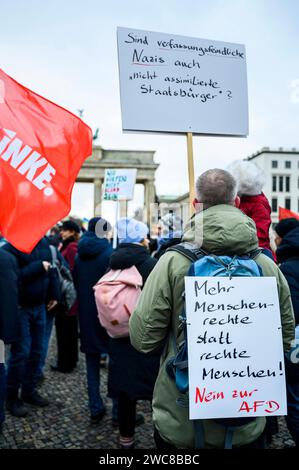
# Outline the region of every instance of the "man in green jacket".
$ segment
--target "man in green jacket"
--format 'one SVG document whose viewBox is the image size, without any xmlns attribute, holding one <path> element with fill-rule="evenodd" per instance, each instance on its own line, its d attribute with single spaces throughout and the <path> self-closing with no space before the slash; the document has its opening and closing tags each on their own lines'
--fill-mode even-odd
<svg viewBox="0 0 299 470">
<path fill-rule="evenodd" d="M 183 309 L 184 277 L 187 273 L 191 263 L 183 254 L 169 250 L 160 260 L 150 275 L 144 288 L 137 307 L 130 320 L 130 335 L 133 346 L 140 352 L 147 353 L 166 343 L 154 392 L 153 403 L 153 416 L 156 440 L 161 448 L 195 448 L 195 437 L 193 421 L 189 420 L 189 409 L 177 405 L 177 398 L 181 396 L 174 382 L 165 371 L 166 364 L 175 354 L 173 343 L 173 335 L 180 342 L 183 338 L 178 333 L 179 316 Z M 191 247 L 200 247 L 207 252 L 219 255 L 243 255 L 259 248 L 255 223 L 238 209 L 239 199 L 236 195 L 236 183 L 232 176 L 224 170 L 214 169 L 206 172 L 199 177 L 196 186 L 197 198 L 194 202 L 197 214 L 184 233 L 183 240 Z M 284 349 L 287 352 L 294 337 L 294 317 L 288 285 L 280 270 L 270 258 L 261 253 L 254 259 L 262 270 L 264 276 L 276 276 L 279 298 Z M 257 446 L 265 428 L 265 417 L 259 417 L 236 429 L 233 434 L 233 447 L 250 446 Z M 226 431 L 224 427 L 211 420 L 202 420 L 205 448 L 224 448 Z"/>
</svg>

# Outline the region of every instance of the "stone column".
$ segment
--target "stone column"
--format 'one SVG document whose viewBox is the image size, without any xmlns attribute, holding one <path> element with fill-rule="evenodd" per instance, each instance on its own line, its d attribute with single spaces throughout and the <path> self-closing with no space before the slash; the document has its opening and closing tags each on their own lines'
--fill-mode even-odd
<svg viewBox="0 0 299 470">
<path fill-rule="evenodd" d="M 155 203 L 155 193 L 156 195 L 154 180 L 147 180 L 144 184 L 144 210 L 145 220 L 147 224 L 151 224 L 150 215 L 151 204 Z"/>
<path fill-rule="evenodd" d="M 94 216 L 101 216 L 101 212 L 102 194 L 102 180 L 98 178 L 94 180 Z"/>
</svg>

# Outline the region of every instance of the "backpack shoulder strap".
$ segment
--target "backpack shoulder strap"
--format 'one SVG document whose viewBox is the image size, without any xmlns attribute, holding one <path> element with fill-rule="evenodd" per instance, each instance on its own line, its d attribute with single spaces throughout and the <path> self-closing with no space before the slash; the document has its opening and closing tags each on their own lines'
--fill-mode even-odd
<svg viewBox="0 0 299 470">
<path fill-rule="evenodd" d="M 264 251 L 260 248 L 253 250 L 247 253 L 247 255 L 250 259 L 255 260 L 256 257 Z"/>
<path fill-rule="evenodd" d="M 204 429 L 203 424 L 201 420 L 194 420 L 195 440 L 195 449 L 203 449 L 205 448 L 205 444 Z"/>
<path fill-rule="evenodd" d="M 192 262 L 194 262 L 207 255 L 207 253 L 203 250 L 197 247 L 192 246 L 190 243 L 184 243 L 184 242 L 167 249 L 166 252 L 173 251 L 180 253 Z"/>
<path fill-rule="evenodd" d="M 253 250 L 250 252 L 246 254 L 248 255 L 250 259 L 255 259 L 258 255 L 262 253 L 264 251 L 260 248 Z"/>
</svg>

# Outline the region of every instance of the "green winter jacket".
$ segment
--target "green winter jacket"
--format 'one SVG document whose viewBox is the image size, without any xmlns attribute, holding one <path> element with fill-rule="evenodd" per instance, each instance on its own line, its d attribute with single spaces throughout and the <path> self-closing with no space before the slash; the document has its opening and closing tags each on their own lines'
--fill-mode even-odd
<svg viewBox="0 0 299 470">
<path fill-rule="evenodd" d="M 159 374 L 155 386 L 153 401 L 153 416 L 154 424 L 163 439 L 179 448 L 194 448 L 194 429 L 193 422 L 188 419 L 189 412 L 188 408 L 178 406 L 176 400 L 180 395 L 173 380 L 169 377 L 165 370 L 165 365 L 174 355 L 174 350 L 172 342 L 173 333 L 177 338 L 178 318 L 183 308 L 182 294 L 184 290 L 184 277 L 187 273 L 191 262 L 179 252 L 168 252 L 163 255 L 150 275 L 144 288 L 137 307 L 130 319 L 130 336 L 133 346 L 140 352 L 147 353 L 162 345 L 166 341 L 165 349 L 161 359 Z M 210 208 L 196 215 L 195 220 L 195 228 L 190 226 L 185 232 L 183 240 L 198 244 L 202 241 L 202 248 L 208 252 L 216 254 L 240 255 L 256 249 L 258 245 L 255 223 L 235 207 L 227 205 L 218 205 Z M 264 276 L 276 276 L 281 312 L 282 331 L 284 347 L 287 352 L 294 337 L 294 317 L 288 285 L 282 273 L 271 259 L 260 253 L 255 260 L 261 268 Z M 248 444 L 256 440 L 264 430 L 265 424 L 265 417 L 258 418 L 235 430 L 233 436 L 233 446 L 238 447 Z M 210 448 L 224 448 L 225 428 L 211 420 L 203 420 L 205 447 Z"/>
</svg>

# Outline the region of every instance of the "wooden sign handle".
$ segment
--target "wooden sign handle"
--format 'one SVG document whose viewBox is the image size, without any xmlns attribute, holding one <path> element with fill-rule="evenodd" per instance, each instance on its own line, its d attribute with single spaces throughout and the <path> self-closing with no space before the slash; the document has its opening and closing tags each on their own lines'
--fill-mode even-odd
<svg viewBox="0 0 299 470">
<path fill-rule="evenodd" d="M 115 213 L 115 224 L 113 234 L 113 249 L 116 249 L 117 247 L 117 224 L 119 216 L 119 200 L 118 198 L 116 202 Z"/>
<path fill-rule="evenodd" d="M 190 213 L 193 214 L 194 213 L 194 209 L 192 204 L 195 197 L 195 184 L 194 167 L 193 150 L 193 146 L 192 133 L 188 131 L 187 136 L 187 146 L 188 164 L 189 186 L 189 195 L 190 209 Z"/>
</svg>

